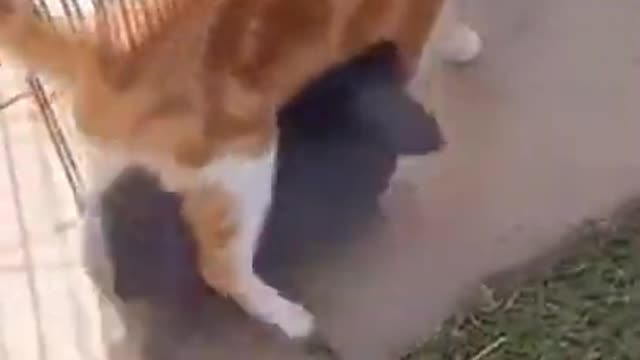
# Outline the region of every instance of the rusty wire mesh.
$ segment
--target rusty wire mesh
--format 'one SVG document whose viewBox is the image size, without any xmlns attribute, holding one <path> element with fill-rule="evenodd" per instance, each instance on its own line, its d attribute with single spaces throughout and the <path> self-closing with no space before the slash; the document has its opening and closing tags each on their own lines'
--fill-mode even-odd
<svg viewBox="0 0 640 360">
<path fill-rule="evenodd" d="M 0 188 L 6 200 L 0 204 L 0 214 L 5 214 L 0 230 L 0 299 L 0 360 L 39 360 L 46 359 L 75 360 L 105 359 L 104 347 L 100 340 L 99 309 L 92 286 L 81 271 L 79 229 L 74 226 L 82 210 L 82 195 L 85 190 L 83 155 L 68 107 L 63 100 L 64 89 L 57 88 L 45 78 L 0 59 L 0 132 L 0 163 L 4 162 L 7 175 L 5 180 L 0 182 Z M 160 25 L 166 9 L 176 4 L 171 0 L 33 0 L 36 14 L 46 20 L 53 20 L 73 30 L 85 29 L 101 32 L 100 39 L 127 49 L 135 48 L 139 39 Z M 47 192 L 39 190 L 46 176 L 51 177 L 52 187 L 65 194 L 37 196 Z M 48 208 L 42 204 L 48 200 L 65 204 Z"/>
</svg>

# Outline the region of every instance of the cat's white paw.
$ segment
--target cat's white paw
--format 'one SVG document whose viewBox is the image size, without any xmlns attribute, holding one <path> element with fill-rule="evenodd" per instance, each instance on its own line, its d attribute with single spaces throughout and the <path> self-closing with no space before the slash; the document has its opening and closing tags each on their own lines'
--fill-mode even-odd
<svg viewBox="0 0 640 360">
<path fill-rule="evenodd" d="M 246 311 L 266 323 L 274 325 L 280 328 L 289 338 L 296 339 L 302 339 L 310 336 L 314 333 L 315 327 L 315 320 L 313 315 L 302 306 L 296 303 L 290 301 L 278 294 L 277 290 L 265 284 L 260 281 L 256 281 L 249 297 L 240 297 L 242 305 Z"/>
<path fill-rule="evenodd" d="M 285 299 L 280 297 L 280 303 L 274 305 L 272 316 L 273 323 L 280 327 L 287 336 L 293 339 L 308 338 L 314 331 L 314 316 L 310 313 L 302 306 L 298 304 L 290 302 Z"/>
<path fill-rule="evenodd" d="M 473 60 L 478 56 L 482 49 L 482 41 L 478 33 L 465 24 L 458 23 L 451 31 L 443 41 L 439 45 L 437 50 L 443 59 L 450 62 L 461 63 L 465 63 Z"/>
<path fill-rule="evenodd" d="M 289 338 L 296 339 L 305 338 L 311 335 L 314 331 L 314 316 L 306 310 L 303 306 L 292 302 L 273 292 L 273 296 L 263 297 L 258 307 L 254 307 L 251 311 L 263 321 L 278 326 Z"/>
</svg>

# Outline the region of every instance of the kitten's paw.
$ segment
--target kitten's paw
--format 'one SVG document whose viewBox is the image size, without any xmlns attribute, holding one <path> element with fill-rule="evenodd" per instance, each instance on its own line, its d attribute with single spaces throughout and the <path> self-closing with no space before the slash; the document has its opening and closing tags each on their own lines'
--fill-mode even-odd
<svg viewBox="0 0 640 360">
<path fill-rule="evenodd" d="M 459 23 L 442 42 L 438 48 L 438 52 L 443 59 L 450 62 L 459 63 L 466 63 L 471 61 L 478 56 L 482 49 L 482 41 L 478 33 L 465 24 Z"/>
</svg>

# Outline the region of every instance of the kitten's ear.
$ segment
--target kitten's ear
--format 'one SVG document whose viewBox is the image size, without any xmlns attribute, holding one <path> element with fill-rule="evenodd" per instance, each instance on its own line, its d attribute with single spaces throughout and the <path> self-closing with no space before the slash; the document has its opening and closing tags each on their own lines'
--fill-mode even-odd
<svg viewBox="0 0 640 360">
<path fill-rule="evenodd" d="M 422 105 L 410 98 L 405 89 L 399 86 L 380 86 L 367 89 L 362 92 L 358 102 L 360 115 L 362 124 L 368 129 L 372 129 L 379 140 L 393 152 L 402 155 L 421 155 L 440 150 L 446 144 L 440 127 L 435 117 L 425 111 Z"/>
</svg>

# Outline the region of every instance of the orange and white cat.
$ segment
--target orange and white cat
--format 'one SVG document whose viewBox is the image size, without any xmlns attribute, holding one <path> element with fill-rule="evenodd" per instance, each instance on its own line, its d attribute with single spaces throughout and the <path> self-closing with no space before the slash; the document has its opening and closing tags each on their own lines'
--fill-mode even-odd
<svg viewBox="0 0 640 360">
<path fill-rule="evenodd" d="M 408 67 L 414 70 L 414 85 L 422 80 L 427 70 L 428 41 L 432 32 L 435 47 L 449 61 L 469 61 L 481 50 L 477 34 L 448 13 L 450 5 L 438 0 L 190 0 L 167 3 L 161 25 L 141 38 L 136 46 L 126 51 L 108 45 L 97 36 L 100 32 L 73 34 L 40 21 L 18 5 L 19 0 L 0 0 L 0 48 L 32 69 L 43 71 L 66 82 L 73 91 L 75 119 L 95 155 L 94 191 L 101 191 L 127 164 L 138 163 L 157 173 L 167 190 L 180 192 L 184 198 L 182 213 L 197 239 L 201 273 L 208 283 L 220 293 L 231 297 L 247 312 L 268 323 L 276 325 L 292 338 L 306 337 L 314 332 L 314 318 L 304 307 L 286 299 L 253 272 L 253 259 L 257 239 L 270 203 L 277 140 L 275 112 L 311 80 L 333 65 L 346 60 L 381 40 L 391 40 L 397 44 Z M 439 17 L 442 30 L 432 31 Z"/>
</svg>

